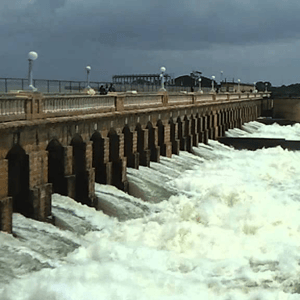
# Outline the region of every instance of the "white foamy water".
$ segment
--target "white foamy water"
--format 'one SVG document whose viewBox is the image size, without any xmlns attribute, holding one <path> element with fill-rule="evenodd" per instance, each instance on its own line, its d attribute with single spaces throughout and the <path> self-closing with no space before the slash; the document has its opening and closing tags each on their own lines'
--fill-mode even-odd
<svg viewBox="0 0 300 300">
<path fill-rule="evenodd" d="M 243 130 L 237 129 L 239 128 L 229 129 L 226 133 L 226 137 L 246 137 L 267 138 L 282 138 L 288 140 L 300 140 L 300 124 L 298 123 L 293 125 L 281 126 L 276 123 L 270 126 L 267 126 L 261 123 L 254 121 L 255 122 L 250 122 L 242 126 Z"/>
<path fill-rule="evenodd" d="M 250 151 L 238 151 L 211 140 L 209 145 L 200 145 L 195 150 L 195 156 L 184 152 L 171 158 L 162 158 L 161 163 L 151 163 L 151 169 L 142 168 L 138 171 L 129 169 L 129 178 L 136 193 L 148 199 L 149 203 L 125 194 L 110 186 L 96 185 L 96 191 L 100 201 L 113 217 L 58 195 L 53 195 L 53 213 L 62 229 L 27 219 L 17 214 L 14 215 L 14 230 L 16 238 L 0 232 L 1 254 L 1 272 L 8 275 L 0 277 L 0 300 L 80 300 L 84 299 L 127 300 L 232 299 L 271 300 L 300 299 L 300 209 L 300 170 L 299 166 L 300 152 L 287 151 L 279 147 Z M 299 125 L 280 127 L 276 125 L 268 126 L 252 121 L 244 127 L 248 133 L 242 133 L 249 136 L 264 132 L 269 137 L 278 131 L 278 138 L 296 139 L 300 132 Z M 241 131 L 233 130 L 229 133 L 238 136 Z"/>
</svg>

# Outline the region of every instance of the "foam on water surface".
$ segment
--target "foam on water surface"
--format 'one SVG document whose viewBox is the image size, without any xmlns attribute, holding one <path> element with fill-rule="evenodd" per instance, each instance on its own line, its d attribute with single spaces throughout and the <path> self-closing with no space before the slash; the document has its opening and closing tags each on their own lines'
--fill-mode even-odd
<svg viewBox="0 0 300 300">
<path fill-rule="evenodd" d="M 45 268 L 37 272 L 27 274 L 6 284 L 0 293 L 2 300 L 79 299 L 114 299 L 163 299 L 212 299 L 291 300 L 300 298 L 300 198 L 299 185 L 300 181 L 299 152 L 290 152 L 279 147 L 252 151 L 238 151 L 211 140 L 209 145 L 200 145 L 196 150 L 198 157 L 190 157 L 190 153 L 174 157 L 174 174 L 168 174 L 173 159 L 163 158 L 161 163 L 144 172 L 140 179 L 158 189 L 165 187 L 172 193 L 165 201 L 157 203 L 147 203 L 108 186 L 96 185 L 97 195 L 102 198 L 115 196 L 113 205 L 126 207 L 129 212 L 137 207 L 141 210 L 141 216 L 121 221 L 59 195 L 52 196 L 55 208 L 73 215 L 65 221 L 76 230 L 60 230 L 46 223 L 45 235 L 56 235 L 64 239 L 70 238 L 80 246 L 63 258 L 52 256 L 53 268 Z M 0 238 L 16 255 L 25 245 L 8 235 L 1 234 Z M 274 125 L 267 126 L 254 123 L 247 126 L 250 136 L 255 130 L 274 131 Z M 296 139 L 300 130 L 290 125 L 289 139 Z M 43 231 L 36 221 L 28 220 L 34 224 L 37 232 Z M 86 223 L 84 232 L 75 229 Z M 186 164 L 189 168 L 184 168 L 182 157 Z M 28 250 L 29 256 L 37 257 Z"/>
</svg>

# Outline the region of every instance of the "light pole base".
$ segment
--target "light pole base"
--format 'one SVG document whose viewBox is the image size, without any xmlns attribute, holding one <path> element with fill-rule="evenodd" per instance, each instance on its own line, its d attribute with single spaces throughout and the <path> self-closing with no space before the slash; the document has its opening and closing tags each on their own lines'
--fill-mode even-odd
<svg viewBox="0 0 300 300">
<path fill-rule="evenodd" d="M 36 92 L 37 91 L 37 87 L 36 89 L 33 85 L 29 85 L 28 88 L 30 91 Z"/>
<path fill-rule="evenodd" d="M 160 88 L 159 91 L 165 92 L 168 91 L 164 88 Z"/>
</svg>

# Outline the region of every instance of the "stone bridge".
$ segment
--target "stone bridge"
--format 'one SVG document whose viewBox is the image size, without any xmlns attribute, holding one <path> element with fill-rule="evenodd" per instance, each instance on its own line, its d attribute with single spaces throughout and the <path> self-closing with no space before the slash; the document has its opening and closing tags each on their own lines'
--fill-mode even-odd
<svg viewBox="0 0 300 300">
<path fill-rule="evenodd" d="M 222 136 L 227 129 L 241 126 L 245 122 L 257 119 L 264 111 L 273 107 L 268 93 L 249 94 L 245 93 L 202 94 L 192 93 L 163 93 L 152 94 L 114 93 L 107 95 L 45 95 L 38 93 L 23 93 L 0 96 L 0 231 L 12 232 L 12 213 L 17 212 L 37 220 L 51 222 L 51 193 L 58 193 L 69 196 L 82 203 L 93 206 L 95 198 L 94 183 L 110 184 L 127 191 L 126 167 L 139 168 L 139 165 L 149 166 L 151 161 L 159 161 L 161 155 L 169 157 L 173 154 L 178 154 L 180 150 L 192 151 L 192 147 L 201 142 L 207 143 L 207 139 L 216 139 Z"/>
</svg>

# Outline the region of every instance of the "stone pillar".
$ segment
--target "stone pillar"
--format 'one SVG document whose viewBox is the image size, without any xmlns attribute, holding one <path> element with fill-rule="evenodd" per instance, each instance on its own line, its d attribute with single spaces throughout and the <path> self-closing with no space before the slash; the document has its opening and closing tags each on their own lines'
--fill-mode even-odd
<svg viewBox="0 0 300 300">
<path fill-rule="evenodd" d="M 179 154 L 180 146 L 180 142 L 177 137 L 178 137 L 178 123 L 176 122 L 170 121 L 170 138 L 172 145 L 172 154 L 180 155 Z"/>
<path fill-rule="evenodd" d="M 232 128 L 236 128 L 237 127 L 237 123 L 236 120 L 237 122 L 237 117 L 236 110 L 234 107 L 232 110 Z"/>
<path fill-rule="evenodd" d="M 208 126 L 209 122 L 209 117 L 205 115 L 203 116 L 202 117 L 202 127 L 203 135 L 202 140 L 203 138 L 203 143 L 208 144 L 209 134 L 209 124 Z"/>
<path fill-rule="evenodd" d="M 218 137 L 218 113 L 215 111 L 214 111 L 212 116 L 212 120 L 213 124 L 212 123 L 213 129 L 213 138 L 215 141 Z"/>
<path fill-rule="evenodd" d="M 224 114 L 224 120 L 223 118 L 224 124 L 224 132 L 228 130 L 228 110 L 225 110 L 223 114 Z"/>
<path fill-rule="evenodd" d="M 240 109 L 238 108 L 236 108 L 235 111 L 236 118 L 235 116 L 236 120 L 234 121 L 236 122 L 236 126 L 237 128 L 241 128 L 240 117 Z"/>
<path fill-rule="evenodd" d="M 0 161 L 0 231 L 4 231 L 10 233 L 12 232 L 12 224 L 13 204 L 12 197 L 8 197 L 8 160 L 4 159 Z"/>
<path fill-rule="evenodd" d="M 51 214 L 51 204 L 52 184 L 48 183 L 48 155 L 47 151 L 39 150 L 41 151 L 33 151 L 28 154 L 29 158 L 29 191 L 30 189 L 29 198 L 29 205 L 31 205 L 33 214 L 31 217 L 37 220 L 46 221 Z"/>
<path fill-rule="evenodd" d="M 13 204 L 12 197 L 8 197 L 0 199 L 0 231 L 3 231 L 8 233 L 12 233 L 12 220 L 13 208 Z"/>
<path fill-rule="evenodd" d="M 222 113 L 223 112 L 219 111 L 217 113 L 217 125 L 218 129 L 217 136 L 220 137 L 222 136 Z"/>
<path fill-rule="evenodd" d="M 140 128 L 138 129 L 137 130 L 137 147 L 139 154 L 139 161 L 140 165 L 150 167 L 150 157 L 151 153 L 149 149 L 148 148 L 148 129 L 144 129 Z"/>
<path fill-rule="evenodd" d="M 172 155 L 172 151 L 171 132 L 171 127 L 167 120 L 165 120 L 158 124 L 158 144 L 160 148 L 160 154 L 164 156 L 171 157 Z"/>
<path fill-rule="evenodd" d="M 92 205 L 94 204 L 95 198 L 95 170 L 92 165 L 93 153 L 92 143 L 93 142 L 89 141 L 87 142 L 86 143 L 86 149 L 85 153 L 86 165 L 86 169 L 88 184 L 88 194 L 89 204 Z"/>
<path fill-rule="evenodd" d="M 191 132 L 192 146 L 193 146 L 197 147 L 199 142 L 199 136 L 198 119 L 196 118 L 191 118 Z"/>
<path fill-rule="evenodd" d="M 257 118 L 256 113 L 256 109 L 254 108 L 256 108 L 253 104 L 252 109 L 252 118 L 254 119 L 252 119 L 254 122 Z"/>
<path fill-rule="evenodd" d="M 239 108 L 237 110 L 237 127 L 241 129 L 242 127 L 242 123 L 243 125 L 242 120 L 242 110 L 243 109 Z"/>
<path fill-rule="evenodd" d="M 256 121 L 258 117 L 258 108 L 255 104 L 254 109 L 254 115 Z"/>
<path fill-rule="evenodd" d="M 109 138 L 105 137 L 103 139 L 100 135 L 96 138 L 94 140 L 92 136 L 93 144 L 93 156 L 94 162 L 93 166 L 95 169 L 95 180 L 97 183 L 104 184 L 111 184 L 112 180 L 112 164 L 109 160 Z"/>
<path fill-rule="evenodd" d="M 127 159 L 124 155 L 124 134 L 122 133 L 117 134 L 116 132 L 112 132 L 109 138 L 110 151 L 109 158 L 112 164 L 112 185 L 113 185 L 119 189 L 124 190 L 126 191 L 128 186 L 127 181 L 126 175 Z"/>
<path fill-rule="evenodd" d="M 132 146 L 132 148 L 131 149 L 127 149 L 128 151 L 125 150 L 125 155 L 127 158 L 127 166 L 133 168 L 138 169 L 139 167 L 139 154 L 137 151 L 137 132 L 135 131 L 131 132 L 130 130 L 130 135 L 129 139 L 132 139 L 129 141 L 124 141 L 125 143 L 129 142 Z M 128 148 L 129 145 L 123 146 Z"/>
<path fill-rule="evenodd" d="M 66 184 L 66 196 L 71 197 L 69 198 L 75 199 L 75 174 L 73 174 L 73 150 L 72 146 L 67 146 L 62 148 L 64 148 L 64 169 Z"/>
<path fill-rule="evenodd" d="M 186 116 L 184 120 L 185 121 L 178 123 L 178 138 L 180 141 L 180 150 L 192 152 L 192 142 L 190 132 L 190 121 Z M 181 125 L 181 129 L 180 127 Z"/>
<path fill-rule="evenodd" d="M 247 105 L 245 108 L 245 121 L 246 123 L 249 122 L 249 109 Z"/>
<path fill-rule="evenodd" d="M 104 154 L 103 152 L 103 166 L 105 183 L 111 185 L 112 183 L 112 164 L 109 160 L 109 150 L 110 152 L 109 145 L 109 138 L 105 137 L 103 139 Z"/>
<path fill-rule="evenodd" d="M 158 129 L 156 126 L 152 126 L 152 128 L 149 128 L 148 131 L 148 149 L 149 149 L 151 153 L 150 156 L 150 160 L 155 162 L 159 162 L 160 160 L 160 148 L 158 145 Z M 153 138 L 152 144 L 150 141 L 150 134 L 149 130 L 152 130 Z"/>
<path fill-rule="evenodd" d="M 233 111 L 231 108 L 229 111 L 229 129 L 232 129 L 233 127 Z"/>
<path fill-rule="evenodd" d="M 221 136 L 224 136 L 225 134 L 226 126 L 225 122 L 225 118 L 226 116 L 225 111 L 221 111 L 221 118 L 220 122 L 221 130 Z"/>
<path fill-rule="evenodd" d="M 204 137 L 203 122 L 204 124 L 203 120 L 203 116 L 198 116 L 197 120 L 198 126 L 198 139 L 199 143 L 204 143 Z"/>
</svg>

